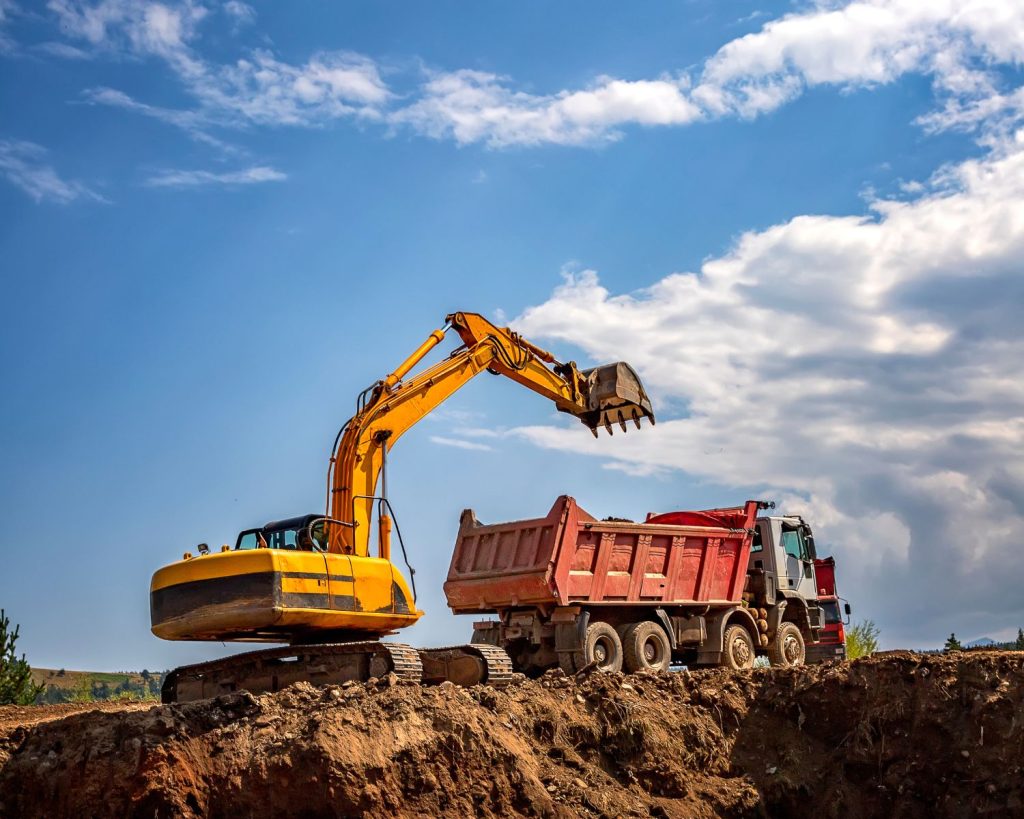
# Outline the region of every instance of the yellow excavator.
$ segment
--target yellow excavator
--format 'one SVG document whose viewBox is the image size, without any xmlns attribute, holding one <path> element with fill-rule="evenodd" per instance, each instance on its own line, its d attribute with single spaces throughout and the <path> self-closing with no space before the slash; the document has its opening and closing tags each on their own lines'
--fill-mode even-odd
<svg viewBox="0 0 1024 819">
<path fill-rule="evenodd" d="M 150 595 L 152 632 L 167 640 L 251 641 L 289 644 L 179 668 L 166 675 L 163 702 L 191 701 L 237 690 L 274 691 L 301 680 L 325 685 L 393 674 L 416 681 L 499 684 L 512 678 L 512 662 L 500 648 L 483 644 L 428 650 L 379 639 L 415 623 L 424 613 L 416 608 L 415 592 L 391 558 L 392 529 L 406 553 L 387 495 L 387 454 L 401 435 L 479 373 L 486 371 L 508 377 L 554 402 L 558 409 L 576 416 L 597 436 L 597 429 L 655 420 L 651 404 L 634 369 L 622 362 L 580 371 L 573 362 L 563 363 L 509 329 L 497 327 L 478 314 L 458 312 L 446 317 L 446 327 L 434 331 L 396 370 L 359 394 L 356 413 L 340 430 L 332 448 L 328 477 L 327 512 L 280 520 L 240 532 L 235 545 L 214 552 L 206 544 L 153 574 Z M 408 378 L 415 366 L 443 340 L 451 328 L 463 342 L 449 357 Z M 376 556 L 371 555 L 372 532 L 376 531 Z"/>
</svg>

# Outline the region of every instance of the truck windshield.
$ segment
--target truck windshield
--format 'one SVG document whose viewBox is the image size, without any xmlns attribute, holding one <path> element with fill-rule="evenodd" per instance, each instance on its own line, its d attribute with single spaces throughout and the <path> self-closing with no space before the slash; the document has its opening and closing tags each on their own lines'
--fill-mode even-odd
<svg viewBox="0 0 1024 819">
<path fill-rule="evenodd" d="M 826 625 L 840 623 L 842 620 L 838 601 L 832 600 L 826 600 L 824 601 L 819 601 L 819 605 L 823 612 L 824 616 L 824 621 Z"/>
</svg>

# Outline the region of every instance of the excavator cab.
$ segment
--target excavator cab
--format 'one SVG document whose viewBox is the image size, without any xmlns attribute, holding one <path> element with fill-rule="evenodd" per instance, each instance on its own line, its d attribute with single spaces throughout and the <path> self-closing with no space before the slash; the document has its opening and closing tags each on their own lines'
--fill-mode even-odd
<svg viewBox="0 0 1024 819">
<path fill-rule="evenodd" d="M 294 551 L 318 551 L 322 552 L 327 550 L 327 537 L 325 529 L 325 520 L 322 514 L 308 514 L 302 516 L 271 522 L 260 528 L 245 530 L 238 535 L 235 547 L 236 551 L 261 548 L 282 549 Z"/>
</svg>

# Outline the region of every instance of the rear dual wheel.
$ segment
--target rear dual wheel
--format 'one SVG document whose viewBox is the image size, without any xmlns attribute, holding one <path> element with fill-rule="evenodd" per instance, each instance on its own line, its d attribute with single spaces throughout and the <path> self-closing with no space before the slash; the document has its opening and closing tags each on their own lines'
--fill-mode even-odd
<svg viewBox="0 0 1024 819">
<path fill-rule="evenodd" d="M 671 660 L 671 646 L 664 630 L 655 622 L 645 621 L 630 625 L 624 630 L 622 638 L 624 666 L 628 672 L 645 671 L 668 671 Z"/>
<path fill-rule="evenodd" d="M 723 648 L 721 664 L 727 668 L 738 669 L 752 668 L 754 664 L 755 653 L 753 640 L 749 632 L 743 625 L 734 624 L 727 627 L 723 636 Z"/>
<path fill-rule="evenodd" d="M 592 622 L 587 626 L 582 651 L 562 652 L 559 657 L 560 665 L 566 673 L 575 673 L 592 664 L 600 671 L 615 672 L 622 670 L 623 660 L 623 647 L 619 635 L 612 626 L 604 622 Z"/>
</svg>

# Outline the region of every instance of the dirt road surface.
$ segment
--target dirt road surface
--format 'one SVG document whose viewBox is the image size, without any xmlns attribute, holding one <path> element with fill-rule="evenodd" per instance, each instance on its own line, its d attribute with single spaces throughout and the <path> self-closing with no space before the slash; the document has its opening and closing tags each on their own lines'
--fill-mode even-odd
<svg viewBox="0 0 1024 819">
<path fill-rule="evenodd" d="M 395 681 L 317 688 L 301 683 L 275 695 L 235 694 L 191 704 L 83 712 L 9 729 L 0 751 L 0 816 L 265 817 L 361 816 L 716 817 L 919 817 L 1024 816 L 1024 653 L 987 652 L 941 656 L 895 653 L 853 662 L 787 670 L 707 671 L 631 676 L 595 674 L 573 679 L 555 674 L 503 688 L 416 687 Z"/>
</svg>

